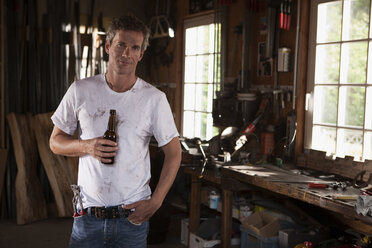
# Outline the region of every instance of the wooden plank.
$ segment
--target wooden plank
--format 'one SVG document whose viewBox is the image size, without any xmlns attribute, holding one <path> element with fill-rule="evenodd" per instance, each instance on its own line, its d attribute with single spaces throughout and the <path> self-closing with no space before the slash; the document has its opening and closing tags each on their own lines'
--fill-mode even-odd
<svg viewBox="0 0 372 248">
<path fill-rule="evenodd" d="M 5 38 L 5 13 L 4 9 L 5 7 L 4 0 L 1 0 L 0 21 L 0 40 L 1 44 L 0 51 L 0 134 L 1 140 L 0 142 L 1 148 L 5 148 L 5 91 Z M 0 193 L 1 195 L 1 190 Z"/>
<path fill-rule="evenodd" d="M 372 160 L 365 160 L 363 167 L 363 170 L 366 170 L 366 172 L 363 177 L 364 182 L 365 181 L 368 181 L 370 174 L 372 174 Z"/>
<path fill-rule="evenodd" d="M 7 120 L 10 128 L 17 168 L 17 173 L 15 182 L 17 219 L 17 224 L 24 224 L 29 223 L 47 218 L 47 209 L 45 200 L 40 182 L 37 176 L 37 165 L 38 157 L 35 138 L 31 128 L 31 116 L 29 115 L 11 113 L 7 115 Z"/>
<path fill-rule="evenodd" d="M 6 165 L 8 150 L 6 149 L 1 149 L 0 147 L 0 198 L 1 200 L 1 195 L 3 190 L 5 174 L 6 169 Z"/>
<path fill-rule="evenodd" d="M 367 172 L 364 177 L 364 180 L 367 180 L 369 176 L 368 169 L 372 172 L 372 166 L 368 165 L 372 163 L 367 160 L 363 162 L 354 161 L 354 158 L 350 156 L 345 156 L 345 158 L 339 158 L 333 159 L 325 155 L 327 154 L 323 151 L 311 150 L 309 154 L 302 154 L 297 157 L 297 165 L 301 167 L 312 169 L 326 173 L 338 175 L 346 178 L 353 179 L 357 174 L 363 170 L 367 170 Z"/>
<path fill-rule="evenodd" d="M 35 115 L 32 119 L 32 127 L 34 131 L 36 137 L 39 154 L 51 186 L 54 196 L 56 203 L 58 214 L 59 217 L 72 216 L 73 214 L 73 209 L 71 201 L 73 194 L 70 188 L 72 181 L 70 176 L 70 172 L 67 165 L 67 161 L 64 157 L 53 154 L 49 147 L 49 138 L 51 134 L 53 128 L 53 124 L 50 118 L 53 113 L 47 113 L 45 114 L 41 114 Z"/>
<path fill-rule="evenodd" d="M 79 157 L 71 157 L 61 156 L 57 156 L 58 160 L 61 165 L 64 165 L 64 167 L 66 170 L 67 175 L 69 180 L 69 184 L 77 184 L 78 171 L 78 167 Z"/>
</svg>

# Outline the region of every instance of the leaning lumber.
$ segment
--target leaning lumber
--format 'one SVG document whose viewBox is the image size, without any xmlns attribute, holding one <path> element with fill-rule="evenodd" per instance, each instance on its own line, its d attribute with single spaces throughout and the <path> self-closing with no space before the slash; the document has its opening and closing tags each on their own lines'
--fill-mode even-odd
<svg viewBox="0 0 372 248">
<path fill-rule="evenodd" d="M 53 192 L 57 208 L 58 217 L 73 216 L 73 209 L 71 201 L 73 194 L 70 188 L 70 184 L 74 183 L 71 174 L 73 169 L 69 167 L 67 159 L 63 156 L 53 154 L 49 147 L 49 139 L 53 128 L 53 124 L 50 118 L 53 113 L 44 113 L 33 116 L 32 121 L 32 127 L 36 137 L 39 154 Z"/>
<path fill-rule="evenodd" d="M 6 165 L 8 150 L 6 149 L 0 148 L 0 198 L 1 200 L 1 195 L 3 191 L 4 182 L 6 169 Z"/>
<path fill-rule="evenodd" d="M 38 156 L 34 134 L 31 128 L 31 115 L 27 114 L 22 114 L 8 113 L 7 118 L 12 139 L 17 168 L 17 173 L 15 182 L 16 200 L 16 222 L 21 225 L 48 218 L 47 217 L 47 208 L 41 184 L 37 175 L 37 168 Z"/>
</svg>

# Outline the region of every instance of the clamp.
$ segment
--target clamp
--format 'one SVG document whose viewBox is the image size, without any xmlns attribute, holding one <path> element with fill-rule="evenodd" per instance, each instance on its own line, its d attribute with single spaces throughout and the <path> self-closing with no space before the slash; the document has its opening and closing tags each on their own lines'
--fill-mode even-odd
<svg viewBox="0 0 372 248">
<path fill-rule="evenodd" d="M 366 172 L 366 170 L 362 170 L 355 176 L 352 182 L 352 186 L 356 188 L 362 188 L 366 187 L 370 184 L 372 183 L 372 173 L 369 174 L 369 177 L 367 181 L 365 182 L 363 181 L 363 177 Z"/>
</svg>

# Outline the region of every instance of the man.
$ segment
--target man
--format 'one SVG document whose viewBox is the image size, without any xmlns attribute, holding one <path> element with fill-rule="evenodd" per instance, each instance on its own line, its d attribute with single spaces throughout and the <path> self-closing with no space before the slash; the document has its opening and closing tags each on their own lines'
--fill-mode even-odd
<svg viewBox="0 0 372 248">
<path fill-rule="evenodd" d="M 83 205 L 83 211 L 79 210 L 80 215 L 75 216 L 69 247 L 145 247 L 149 224 L 148 220 L 160 207 L 175 178 L 180 165 L 181 153 L 177 130 L 165 94 L 136 76 L 135 72 L 137 64 L 142 58 L 148 44 L 149 34 L 148 28 L 134 16 L 128 15 L 113 20 L 108 30 L 105 50 L 109 56 L 108 69 L 106 73 L 74 82 L 69 88 L 52 118 L 54 128 L 50 138 L 50 148 L 54 153 L 69 156 L 79 156 L 79 165 L 78 184 Z M 157 187 L 152 194 L 149 186 L 150 174 L 150 162 L 148 146 L 153 135 L 165 154 L 163 167 Z M 116 109 L 116 121 L 117 143 L 102 137 L 107 128 L 110 109 Z M 77 129 L 79 134 L 78 140 L 72 137 Z M 110 165 L 104 163 L 111 162 L 111 156 L 115 156 L 114 163 Z"/>
</svg>

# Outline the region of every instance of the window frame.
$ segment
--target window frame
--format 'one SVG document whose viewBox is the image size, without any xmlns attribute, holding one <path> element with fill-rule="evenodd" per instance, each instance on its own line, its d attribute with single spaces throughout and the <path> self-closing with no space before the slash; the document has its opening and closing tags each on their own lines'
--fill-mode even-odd
<svg viewBox="0 0 372 248">
<path fill-rule="evenodd" d="M 314 116 L 314 103 L 315 81 L 316 59 L 318 15 L 318 5 L 323 3 L 336 2 L 341 0 L 312 0 L 310 4 L 309 30 L 308 51 L 307 78 L 305 108 L 304 144 L 304 149 L 312 149 L 313 145 L 312 138 L 314 125 L 319 125 L 319 124 L 315 123 Z M 372 86 L 372 84 L 368 82 L 368 71 L 369 63 L 372 63 L 372 58 L 369 56 L 372 42 L 371 30 L 371 25 L 372 15 L 371 10 L 372 0 L 369 7 L 370 9 L 368 37 L 363 39 L 345 40 L 342 39 L 336 42 L 326 42 L 325 44 L 335 43 L 340 44 L 340 50 L 343 44 L 353 43 L 360 41 L 367 41 L 367 43 L 366 80 L 364 84 L 354 84 L 346 83 L 348 84 L 341 83 L 339 77 L 338 86 L 338 98 L 342 87 L 349 86 L 357 87 L 361 86 L 365 88 L 364 105 L 364 113 L 363 126 L 360 128 L 347 127 L 338 123 L 338 115 L 339 111 L 337 111 L 337 120 L 334 126 L 336 129 L 336 134 L 338 129 L 353 130 L 359 130 L 363 132 L 363 142 L 362 149 L 364 150 L 366 146 L 364 133 L 371 130 L 365 127 L 367 106 L 367 88 Z M 336 154 L 331 155 L 337 155 L 337 133 L 336 135 Z M 337 101 L 338 106 L 340 101 L 339 97 Z M 365 154 L 363 150 L 362 153 L 363 159 Z M 362 158 L 355 157 L 356 161 Z M 341 49 L 340 52 L 340 56 L 339 61 L 341 61 Z M 321 126 L 327 127 L 327 125 L 320 124 Z M 334 84 L 329 84 L 329 86 L 334 86 Z M 339 69 L 341 71 L 341 63 Z"/>
<path fill-rule="evenodd" d="M 184 40 L 183 38 L 182 55 L 182 92 L 181 97 L 182 95 L 181 106 L 181 120 L 180 127 L 181 125 L 181 130 L 180 132 L 182 136 L 184 136 L 183 132 L 184 126 L 184 116 L 185 108 L 184 104 L 185 90 L 185 60 L 186 56 L 185 52 L 186 44 L 186 29 L 199 26 L 206 25 L 215 24 L 216 20 L 216 13 L 214 12 L 208 14 L 194 17 L 188 18 L 184 20 L 183 30 L 183 34 Z M 216 85 L 216 81 L 212 83 L 213 87 L 213 100 L 215 97 Z M 220 56 L 220 67 L 222 64 L 222 51 L 223 49 L 221 44 L 221 51 L 219 52 Z M 196 112 L 204 112 L 202 111 L 193 111 Z M 222 82 L 217 82 L 221 85 Z M 222 72 L 220 76 L 222 77 Z"/>
</svg>

